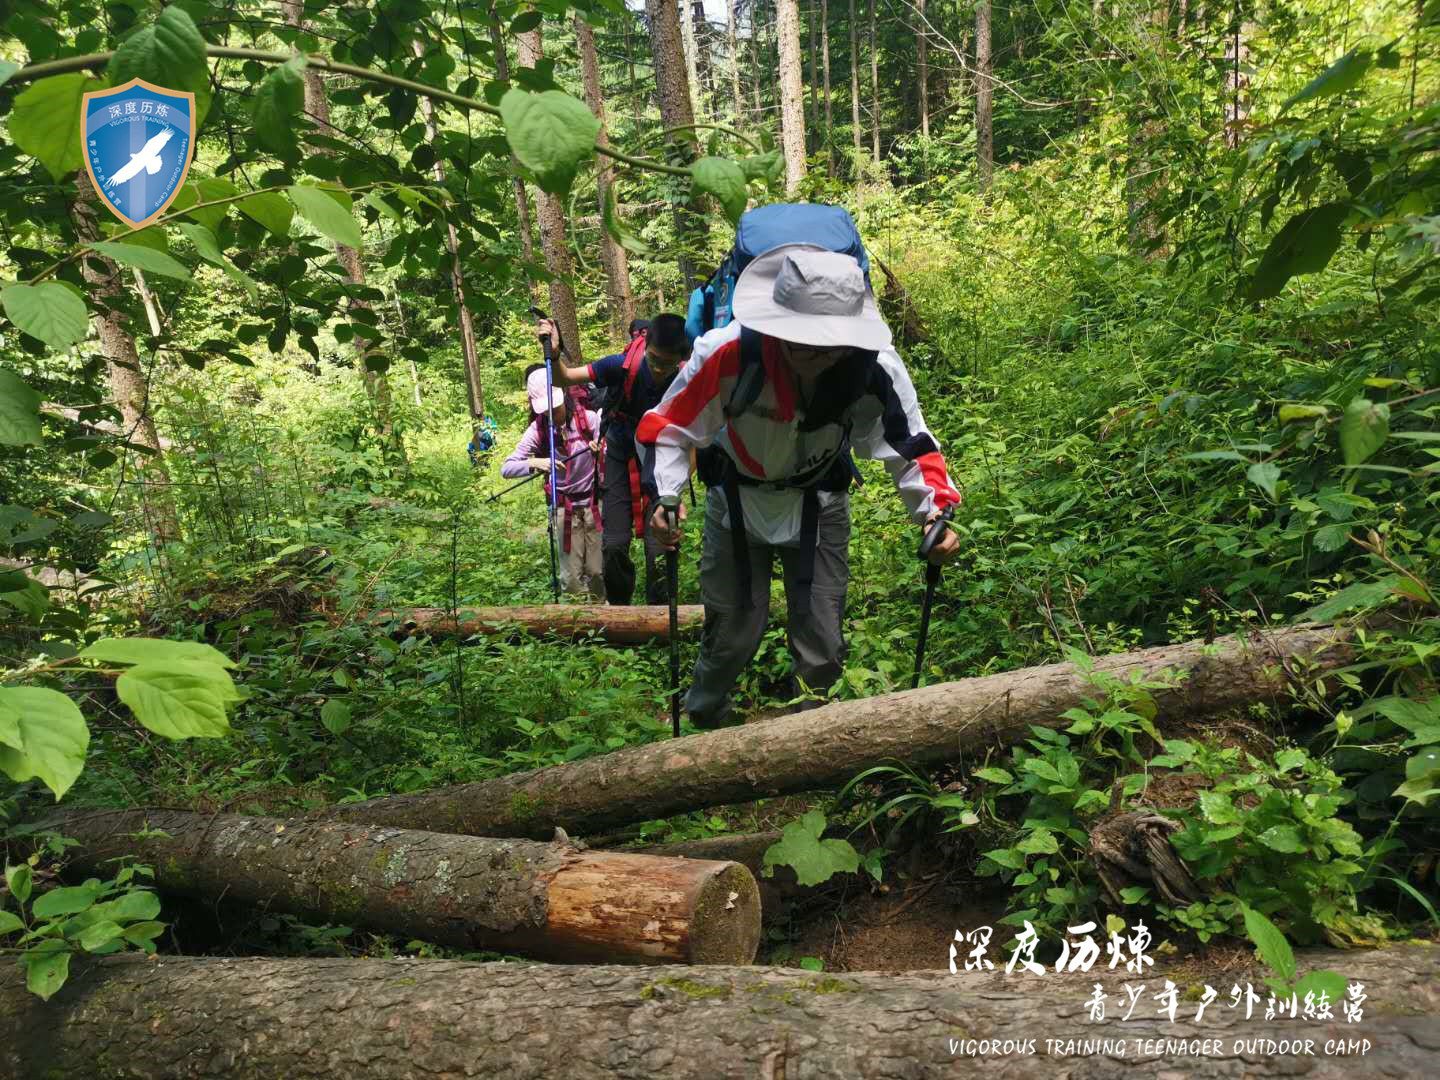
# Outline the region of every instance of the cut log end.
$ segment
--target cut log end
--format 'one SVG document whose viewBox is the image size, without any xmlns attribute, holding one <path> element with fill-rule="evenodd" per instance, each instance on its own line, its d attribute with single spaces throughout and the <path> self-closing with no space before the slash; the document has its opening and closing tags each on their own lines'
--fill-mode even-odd
<svg viewBox="0 0 1440 1080">
<path fill-rule="evenodd" d="M 747 965 L 753 962 L 757 953 L 761 931 L 761 905 L 758 884 L 749 869 L 738 863 L 708 864 L 719 867 L 702 880 L 693 901 L 689 940 L 689 962 L 693 964 Z"/>
</svg>

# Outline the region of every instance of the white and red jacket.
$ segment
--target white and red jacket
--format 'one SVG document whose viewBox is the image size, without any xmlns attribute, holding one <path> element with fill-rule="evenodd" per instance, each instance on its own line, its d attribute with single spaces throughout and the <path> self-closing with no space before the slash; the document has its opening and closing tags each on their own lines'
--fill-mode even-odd
<svg viewBox="0 0 1440 1080">
<path fill-rule="evenodd" d="M 873 364 L 838 364 L 819 375 L 807 411 L 776 339 L 762 337 L 761 351 L 766 377 L 758 398 L 736 418 L 727 422 L 724 410 L 741 370 L 740 325 L 736 321 L 702 336 L 659 404 L 643 416 L 635 436 L 645 479 L 658 497 L 680 494 L 689 475 L 691 450 L 720 445 L 747 482 L 739 488 L 746 531 L 769 544 L 794 544 L 800 536 L 803 492 L 792 487 L 771 486 L 811 472 L 843 450 L 846 432 L 857 456 L 883 461 L 916 524 L 921 524 L 935 511 L 960 502 L 935 439 L 926 428 L 909 374 L 894 349 L 880 350 Z M 819 492 L 822 506 L 839 497 L 841 493 Z"/>
</svg>

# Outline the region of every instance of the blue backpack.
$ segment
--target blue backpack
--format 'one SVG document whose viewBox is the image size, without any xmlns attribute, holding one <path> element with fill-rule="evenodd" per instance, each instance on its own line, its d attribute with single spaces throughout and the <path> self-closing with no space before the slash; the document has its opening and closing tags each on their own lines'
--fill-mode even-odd
<svg viewBox="0 0 1440 1080">
<path fill-rule="evenodd" d="M 781 203 L 758 207 L 743 214 L 738 222 L 735 244 L 710 279 L 691 294 L 685 328 L 691 343 L 707 331 L 727 325 L 732 319 L 732 302 L 735 283 L 742 271 L 759 255 L 781 245 L 800 242 L 810 243 L 855 257 L 869 284 L 870 264 L 857 228 L 850 214 L 843 207 L 805 203 Z"/>
</svg>

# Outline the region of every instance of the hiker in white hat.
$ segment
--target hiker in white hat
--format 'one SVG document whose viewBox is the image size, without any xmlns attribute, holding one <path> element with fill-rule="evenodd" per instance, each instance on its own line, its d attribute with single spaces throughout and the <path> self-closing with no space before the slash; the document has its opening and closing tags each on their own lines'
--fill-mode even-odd
<svg viewBox="0 0 1440 1080">
<path fill-rule="evenodd" d="M 733 323 L 705 334 L 659 404 L 644 416 L 635 434 L 642 458 L 642 480 L 653 499 L 678 496 L 688 479 L 692 450 L 699 450 L 699 473 L 709 486 L 700 574 L 705 619 L 701 648 L 684 705 L 696 727 L 715 727 L 731 721 L 731 690 L 758 648 L 767 623 L 771 566 L 778 553 L 785 583 L 792 670 L 801 691 L 822 694 L 841 675 L 846 648 L 842 625 L 848 579 L 849 485 L 859 477 L 850 453 L 884 462 L 916 526 L 925 526 L 961 501 L 937 444 L 921 417 L 914 389 L 860 266 L 853 257 L 808 244 L 788 244 L 764 253 L 747 266 L 735 284 Z M 674 525 L 658 506 L 649 526 L 667 549 L 678 544 L 685 514 L 682 503 Z M 956 556 L 960 546 L 951 530 L 927 556 L 939 564 Z"/>
<path fill-rule="evenodd" d="M 600 419 L 597 412 L 572 404 L 559 387 L 551 387 L 548 396 L 545 366 L 539 364 L 527 374 L 526 389 L 533 421 L 501 468 L 501 477 L 518 479 L 534 473 L 544 476 L 543 488 L 547 505 L 550 499 L 550 456 L 555 455 L 556 501 L 562 520 L 559 568 L 561 589 L 582 598 L 603 598 L 597 449 Z"/>
</svg>

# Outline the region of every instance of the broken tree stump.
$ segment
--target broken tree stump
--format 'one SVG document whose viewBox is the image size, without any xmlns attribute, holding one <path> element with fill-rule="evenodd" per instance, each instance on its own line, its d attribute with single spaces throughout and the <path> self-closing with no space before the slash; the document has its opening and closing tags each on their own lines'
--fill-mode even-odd
<svg viewBox="0 0 1440 1080">
<path fill-rule="evenodd" d="M 614 644 L 636 644 L 669 639 L 669 608 L 665 606 L 541 605 L 533 606 L 459 608 L 455 613 L 443 608 L 402 608 L 375 611 L 368 617 L 376 621 L 397 620 L 406 632 L 443 636 L 507 635 L 520 634 L 535 636 L 552 635 L 580 638 L 593 633 Z M 699 605 L 679 605 L 678 626 L 682 632 L 697 631 L 703 623 L 703 607 Z"/>
<path fill-rule="evenodd" d="M 1031 725 L 1067 727 L 1064 711 L 1097 694 L 1082 672 L 1065 662 L 834 704 L 803 713 L 625 749 L 575 762 L 424 793 L 375 799 L 319 811 L 319 816 L 483 836 L 548 836 L 557 825 L 576 835 L 596 835 L 632 823 L 725 804 L 840 786 L 865 768 L 893 759 L 919 763 L 953 760 L 966 753 L 1028 737 Z M 1199 717 L 1283 696 L 1293 667 L 1303 666 L 1309 677 L 1352 662 L 1354 631 L 1348 627 L 1309 626 L 1179 644 L 1095 658 L 1096 671 L 1152 679 L 1167 670 L 1187 676 L 1177 687 L 1153 692 L 1160 715 Z"/>
<path fill-rule="evenodd" d="M 1366 988 L 1362 1020 L 1349 1024 L 1338 1006 L 1330 1019 L 1264 1019 L 1265 1010 L 1228 1009 L 1230 975 L 1200 1022 L 1184 991 L 1205 981 L 1176 973 L 1182 995 L 1173 1021 L 1155 1004 L 1166 974 L 1153 968 L 1142 977 L 1096 968 L 1074 975 L 964 972 L 814 974 L 786 969 L 715 967 L 670 973 L 629 968 L 371 959 L 110 958 L 74 964 L 68 984 L 47 1003 L 27 993 L 18 964 L 0 964 L 0 1074 L 15 1080 L 336 1080 L 435 1080 L 483 1075 L 518 1080 L 664 1077 L 668 1080 L 855 1080 L 1005 1077 L 1009 1080 L 1263 1077 L 1304 1075 L 1311 1080 L 1362 1080 L 1433 1075 L 1440 1035 L 1440 948 L 1398 947 L 1380 952 L 1300 952 L 1300 969 L 1329 968 Z M 1109 997 L 1105 1018 L 1092 1020 L 1088 1000 L 1098 982 Z M 1126 1020 L 1124 981 L 1146 986 L 1138 1005 Z"/>
<path fill-rule="evenodd" d="M 487 839 L 332 822 L 151 810 L 58 814 L 41 824 L 81 843 L 67 852 L 67 873 L 104 876 L 114 870 L 112 859 L 129 854 L 154 867 L 158 889 L 204 898 L 236 900 L 295 914 L 390 932 L 442 944 L 569 961 L 748 964 L 754 960 L 760 933 L 760 897 L 752 873 L 738 863 L 583 850 L 560 837 L 553 843 Z"/>
</svg>

